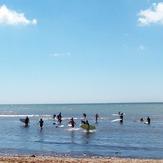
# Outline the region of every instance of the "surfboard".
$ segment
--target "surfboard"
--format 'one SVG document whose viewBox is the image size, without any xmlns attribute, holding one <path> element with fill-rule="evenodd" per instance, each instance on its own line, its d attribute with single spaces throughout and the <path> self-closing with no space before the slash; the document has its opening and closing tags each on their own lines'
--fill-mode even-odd
<svg viewBox="0 0 163 163">
<path fill-rule="evenodd" d="M 86 124 L 82 124 L 80 127 L 84 129 L 87 129 L 88 131 L 88 125 Z M 89 130 L 91 130 L 95 129 L 95 126 L 91 125 L 89 125 Z"/>
<path fill-rule="evenodd" d="M 60 125 L 56 126 L 56 128 L 61 128 L 65 126 L 63 125 Z"/>
<path fill-rule="evenodd" d="M 19 120 L 23 123 L 25 123 L 25 120 L 27 119 L 21 119 Z M 30 122 L 31 121 L 27 122 L 30 123 Z"/>
<path fill-rule="evenodd" d="M 119 116 L 119 114 L 112 114 L 112 116 Z"/>
<path fill-rule="evenodd" d="M 120 116 L 120 114 L 112 114 L 112 116 Z M 125 115 L 125 113 L 122 114 Z"/>
<path fill-rule="evenodd" d="M 123 119 L 115 119 L 110 122 L 114 122 L 122 120 Z"/>
<path fill-rule="evenodd" d="M 21 119 L 19 120 L 23 123 L 25 123 L 25 119 Z"/>
</svg>

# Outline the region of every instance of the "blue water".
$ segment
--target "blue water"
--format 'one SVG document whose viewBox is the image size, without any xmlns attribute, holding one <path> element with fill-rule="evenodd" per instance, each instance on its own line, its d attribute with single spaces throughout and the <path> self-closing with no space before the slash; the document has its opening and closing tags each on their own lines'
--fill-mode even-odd
<svg viewBox="0 0 163 163">
<path fill-rule="evenodd" d="M 74 157 L 111 157 L 148 158 L 163 159 L 163 103 L 139 103 L 121 104 L 77 104 L 69 105 L 71 104 L 37 105 L 0 105 L 0 155 L 6 156 L 11 155 L 33 155 L 31 154 L 49 156 Z M 89 132 L 79 127 L 83 112 L 86 113 L 90 124 L 96 126 L 96 130 Z M 62 124 L 56 128 L 57 126 L 53 124 L 58 122 L 52 119 L 53 114 L 59 114 L 61 111 L 63 118 Z M 120 117 L 114 116 L 111 114 L 116 114 L 120 111 L 125 113 L 123 125 L 119 121 L 115 122 L 111 122 L 111 121 Z M 21 118 L 25 118 L 28 114 L 30 121 L 30 126 L 26 128 L 23 123 L 18 120 Z M 147 125 L 139 121 L 140 117 L 146 119 L 148 115 L 151 119 L 151 124 Z M 73 129 L 67 125 L 67 124 L 72 116 L 77 124 Z M 44 122 L 43 128 L 41 131 L 38 124 L 39 118 L 43 118 Z M 96 124 L 94 116 L 97 112 L 100 118 Z"/>
</svg>

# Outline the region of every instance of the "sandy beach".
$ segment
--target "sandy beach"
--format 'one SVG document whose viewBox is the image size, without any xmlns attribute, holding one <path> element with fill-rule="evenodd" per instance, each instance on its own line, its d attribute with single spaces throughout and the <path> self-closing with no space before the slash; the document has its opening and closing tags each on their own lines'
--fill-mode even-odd
<svg viewBox="0 0 163 163">
<path fill-rule="evenodd" d="M 121 158 L 103 159 L 92 159 L 76 158 L 65 158 L 49 157 L 51 158 L 43 157 L 0 157 L 0 162 L 12 162 L 17 163 L 28 162 L 32 163 L 36 162 L 53 163 L 84 163 L 115 163 L 163 163 L 163 160 L 146 159 L 131 159 Z"/>
</svg>

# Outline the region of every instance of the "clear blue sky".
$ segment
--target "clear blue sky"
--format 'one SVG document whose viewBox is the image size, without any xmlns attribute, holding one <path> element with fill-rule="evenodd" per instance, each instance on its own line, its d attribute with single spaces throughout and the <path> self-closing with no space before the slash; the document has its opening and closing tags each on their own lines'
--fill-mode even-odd
<svg viewBox="0 0 163 163">
<path fill-rule="evenodd" d="M 22 103 L 26 104 L 35 103 L 86 103 L 109 102 L 163 102 L 163 2 L 158 0 L 81 0 L 1 0 L 0 3 L 0 104 L 9 104 Z"/>
</svg>

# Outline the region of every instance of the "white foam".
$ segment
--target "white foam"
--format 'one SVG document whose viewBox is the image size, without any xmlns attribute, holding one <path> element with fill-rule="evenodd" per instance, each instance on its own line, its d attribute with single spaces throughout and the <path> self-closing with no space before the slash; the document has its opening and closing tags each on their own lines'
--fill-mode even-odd
<svg viewBox="0 0 163 163">
<path fill-rule="evenodd" d="M 70 128 L 66 130 L 70 131 L 77 131 L 82 129 L 80 128 Z"/>
<path fill-rule="evenodd" d="M 32 117 L 39 117 L 41 115 L 0 115 L 0 117 L 27 117 L 25 116 Z"/>
<path fill-rule="evenodd" d="M 83 129 L 83 132 L 89 132 L 92 133 L 97 131 L 95 130 L 87 130 Z"/>
<path fill-rule="evenodd" d="M 55 127 L 57 128 L 64 127 L 64 125 L 59 125 L 57 126 Z"/>
</svg>

